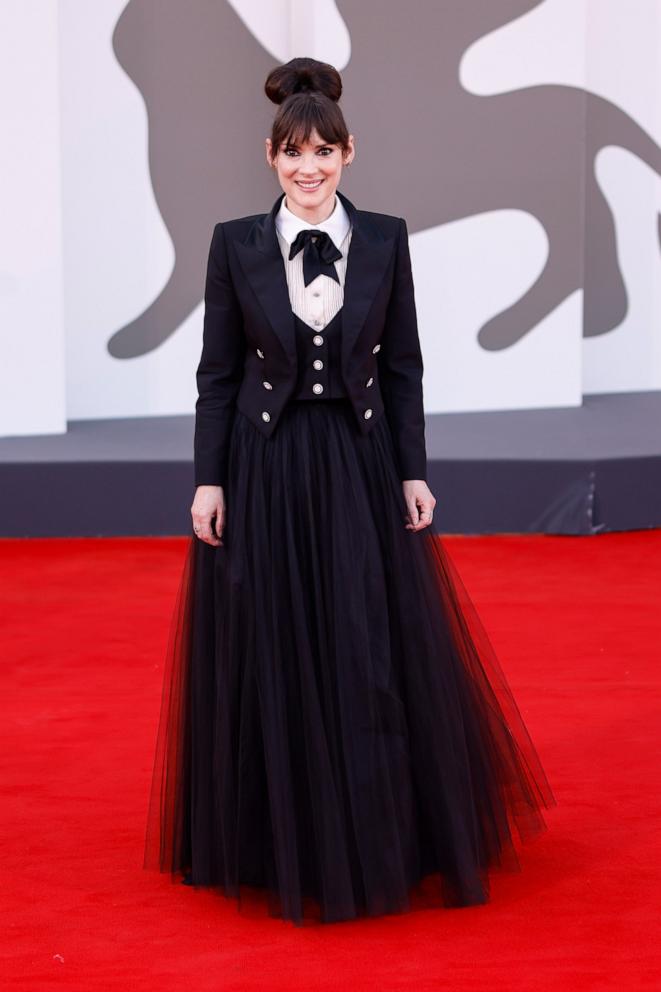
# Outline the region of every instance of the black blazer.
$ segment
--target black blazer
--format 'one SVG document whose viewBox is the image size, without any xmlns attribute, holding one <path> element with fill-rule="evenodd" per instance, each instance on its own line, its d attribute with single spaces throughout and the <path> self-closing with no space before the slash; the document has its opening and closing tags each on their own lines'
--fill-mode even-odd
<svg viewBox="0 0 661 992">
<path fill-rule="evenodd" d="M 206 278 L 202 352 L 196 376 L 198 390 L 194 440 L 195 485 L 226 485 L 230 430 L 236 406 L 266 438 L 276 431 L 279 417 L 295 386 L 298 372 L 294 322 L 286 278 L 285 266 L 274 222 L 284 194 L 280 194 L 269 213 L 246 216 L 215 224 L 211 243 Z M 385 413 L 393 436 L 401 479 L 426 479 L 425 425 L 422 388 L 423 362 L 420 347 L 406 223 L 403 218 L 358 209 L 338 189 L 337 193 L 353 224 L 347 262 L 341 328 L 341 375 L 361 433 L 367 434 Z"/>
</svg>

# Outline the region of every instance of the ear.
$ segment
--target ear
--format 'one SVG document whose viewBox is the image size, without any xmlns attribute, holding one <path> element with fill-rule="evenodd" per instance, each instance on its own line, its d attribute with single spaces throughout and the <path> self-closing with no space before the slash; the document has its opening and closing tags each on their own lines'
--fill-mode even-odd
<svg viewBox="0 0 661 992">
<path fill-rule="evenodd" d="M 349 150 L 346 154 L 344 161 L 344 165 L 349 165 L 353 160 L 355 156 L 355 145 L 353 133 L 348 136 Z"/>
<path fill-rule="evenodd" d="M 267 137 L 265 140 L 265 149 L 267 165 L 271 168 L 275 167 L 271 157 L 272 144 L 271 139 Z"/>
</svg>

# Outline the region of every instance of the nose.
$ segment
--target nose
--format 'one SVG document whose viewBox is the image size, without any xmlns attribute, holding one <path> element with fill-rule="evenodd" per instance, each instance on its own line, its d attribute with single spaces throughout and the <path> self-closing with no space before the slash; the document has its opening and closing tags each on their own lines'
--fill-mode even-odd
<svg viewBox="0 0 661 992">
<path fill-rule="evenodd" d="M 319 175 L 317 163 L 315 159 L 314 152 L 309 156 L 303 156 L 299 162 L 299 166 L 298 171 L 302 179 L 303 178 L 315 178 Z"/>
</svg>

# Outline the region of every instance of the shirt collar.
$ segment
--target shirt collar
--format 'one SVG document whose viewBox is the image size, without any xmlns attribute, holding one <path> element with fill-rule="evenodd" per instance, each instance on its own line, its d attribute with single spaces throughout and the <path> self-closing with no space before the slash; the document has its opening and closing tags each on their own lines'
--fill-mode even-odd
<svg viewBox="0 0 661 992">
<path fill-rule="evenodd" d="M 327 232 L 338 249 L 350 229 L 350 219 L 346 210 L 339 198 L 335 193 L 335 204 L 330 216 L 320 223 L 313 224 L 302 219 L 289 210 L 285 204 L 286 196 L 282 197 L 281 205 L 276 215 L 275 221 L 277 229 L 290 246 L 301 229 L 312 228 Z"/>
</svg>

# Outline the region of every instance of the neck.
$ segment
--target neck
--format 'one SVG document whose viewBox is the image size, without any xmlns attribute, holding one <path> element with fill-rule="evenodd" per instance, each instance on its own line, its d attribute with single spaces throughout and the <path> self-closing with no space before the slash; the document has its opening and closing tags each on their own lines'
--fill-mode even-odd
<svg viewBox="0 0 661 992">
<path fill-rule="evenodd" d="M 290 204 L 285 194 L 285 205 L 288 210 L 301 220 L 314 225 L 322 222 L 330 217 L 334 210 L 335 206 L 335 191 L 332 194 L 319 204 L 311 207 L 307 210 L 297 204 Z"/>
</svg>

